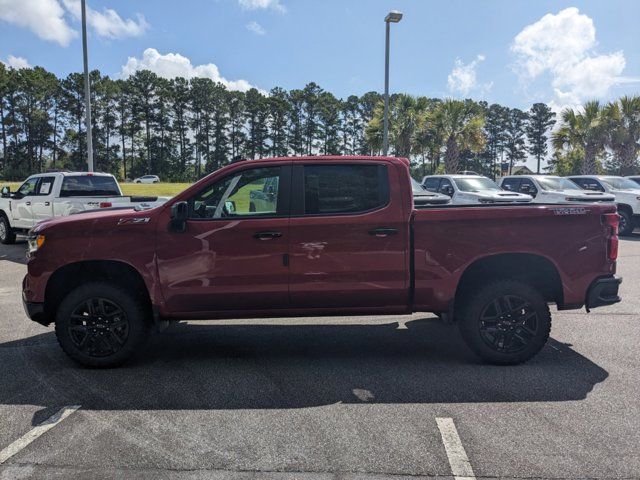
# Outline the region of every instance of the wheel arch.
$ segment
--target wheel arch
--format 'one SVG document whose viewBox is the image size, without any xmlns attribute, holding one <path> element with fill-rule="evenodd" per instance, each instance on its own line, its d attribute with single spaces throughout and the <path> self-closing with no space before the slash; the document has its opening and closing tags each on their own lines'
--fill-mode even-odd
<svg viewBox="0 0 640 480">
<path fill-rule="evenodd" d="M 57 269 L 48 280 L 45 289 L 44 309 L 46 317 L 54 321 L 57 309 L 61 302 L 72 290 L 89 281 L 105 281 L 113 283 L 133 293 L 142 303 L 147 311 L 148 320 L 153 319 L 153 311 L 150 293 L 142 275 L 131 265 L 122 261 L 110 260 L 86 260 L 65 265 Z"/>
<path fill-rule="evenodd" d="M 539 290 L 547 302 L 554 302 L 559 306 L 563 305 L 564 299 L 563 284 L 559 271 L 553 262 L 542 255 L 531 253 L 506 253 L 487 256 L 477 259 L 467 266 L 460 278 L 456 289 L 454 306 L 457 311 L 461 302 L 479 286 L 484 285 L 492 281 L 503 279 L 513 279 L 530 285 Z"/>
</svg>

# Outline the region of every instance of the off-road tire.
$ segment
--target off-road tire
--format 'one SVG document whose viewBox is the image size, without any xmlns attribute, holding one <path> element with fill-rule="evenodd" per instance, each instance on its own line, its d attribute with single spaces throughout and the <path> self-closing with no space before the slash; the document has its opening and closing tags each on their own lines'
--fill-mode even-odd
<svg viewBox="0 0 640 480">
<path fill-rule="evenodd" d="M 481 287 L 463 300 L 458 319 L 461 335 L 471 350 L 487 363 L 499 365 L 513 365 L 525 362 L 537 354 L 544 346 L 549 338 L 551 326 L 551 318 L 547 302 L 536 289 L 524 283 L 513 280 L 499 280 Z M 500 305 L 500 311 L 506 312 L 513 306 L 511 313 L 502 315 L 498 314 L 496 302 Z M 493 316 L 495 316 L 495 334 L 492 333 Z"/>
<path fill-rule="evenodd" d="M 147 338 L 150 331 L 147 310 L 140 299 L 123 289 L 111 283 L 105 282 L 90 282 L 75 288 L 64 298 L 57 309 L 55 325 L 56 336 L 61 347 L 68 356 L 81 365 L 94 368 L 107 368 L 121 365 L 136 353 Z M 89 310 L 85 306 L 90 301 L 95 313 L 102 308 L 103 316 L 98 313 L 94 315 L 78 314 L 82 310 Z M 100 348 L 112 343 L 111 350 L 107 348 L 107 352 L 99 352 Z M 118 307 L 123 314 L 114 313 Z M 85 332 L 86 338 L 82 334 L 84 328 Z"/>
</svg>

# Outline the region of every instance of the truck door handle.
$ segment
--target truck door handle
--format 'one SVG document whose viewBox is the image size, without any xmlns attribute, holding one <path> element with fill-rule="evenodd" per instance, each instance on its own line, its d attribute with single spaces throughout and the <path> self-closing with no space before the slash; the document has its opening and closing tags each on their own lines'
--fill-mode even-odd
<svg viewBox="0 0 640 480">
<path fill-rule="evenodd" d="M 31 202 L 29 201 L 28 200 L 25 204 L 27 205 L 25 206 L 31 206 Z"/>
<path fill-rule="evenodd" d="M 389 235 L 393 235 L 398 233 L 398 230 L 395 228 L 384 227 L 380 227 L 369 231 L 368 233 L 373 236 L 380 237 L 385 237 Z"/>
<path fill-rule="evenodd" d="M 52 204 L 48 201 L 47 201 L 43 204 L 46 206 L 50 206 Z"/>
<path fill-rule="evenodd" d="M 276 238 L 282 237 L 282 233 L 277 231 L 260 231 L 262 232 L 257 232 L 252 236 L 256 239 L 261 240 L 268 240 Z"/>
</svg>

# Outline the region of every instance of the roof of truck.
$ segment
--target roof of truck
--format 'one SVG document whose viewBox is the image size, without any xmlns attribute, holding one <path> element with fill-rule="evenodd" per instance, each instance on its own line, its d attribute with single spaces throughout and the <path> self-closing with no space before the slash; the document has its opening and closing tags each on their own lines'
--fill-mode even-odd
<svg viewBox="0 0 640 480">
<path fill-rule="evenodd" d="M 49 176 L 53 175 L 70 176 L 113 176 L 112 174 L 101 172 L 85 172 L 79 171 L 81 172 L 59 171 L 50 171 L 52 172 L 47 172 L 31 175 L 31 177 Z"/>
<path fill-rule="evenodd" d="M 242 161 L 259 161 L 282 160 L 287 160 L 296 162 L 299 161 L 307 161 L 311 160 L 315 161 L 319 160 L 324 161 L 342 161 L 365 160 L 369 160 L 378 161 L 383 160 L 393 162 L 401 162 L 406 164 L 410 163 L 408 159 L 402 157 L 382 156 L 356 155 L 306 155 L 304 156 L 272 157 L 268 157 L 254 160 L 239 160 Z"/>
</svg>

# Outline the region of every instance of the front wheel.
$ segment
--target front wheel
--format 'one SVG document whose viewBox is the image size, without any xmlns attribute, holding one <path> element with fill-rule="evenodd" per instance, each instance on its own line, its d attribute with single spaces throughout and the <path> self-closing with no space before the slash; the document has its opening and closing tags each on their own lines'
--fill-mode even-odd
<svg viewBox="0 0 640 480">
<path fill-rule="evenodd" d="M 4 214 L 0 213 L 0 243 L 5 244 L 11 244 L 15 243 L 16 237 L 15 233 L 13 231 L 7 218 Z"/>
<path fill-rule="evenodd" d="M 64 352 L 76 362 L 89 367 L 115 367 L 126 361 L 136 352 L 148 335 L 148 325 L 146 311 L 141 301 L 126 291 L 107 282 L 92 282 L 80 286 L 70 292 L 61 303 L 57 311 L 55 329 L 57 338 Z"/>
<path fill-rule="evenodd" d="M 525 362 L 537 354 L 544 346 L 550 336 L 551 318 L 547 302 L 538 291 L 526 284 L 510 280 L 501 280 L 487 285 L 468 297 L 465 305 L 461 307 L 460 330 L 465 341 L 472 351 L 488 363 L 502 365 L 511 365 Z"/>
</svg>

